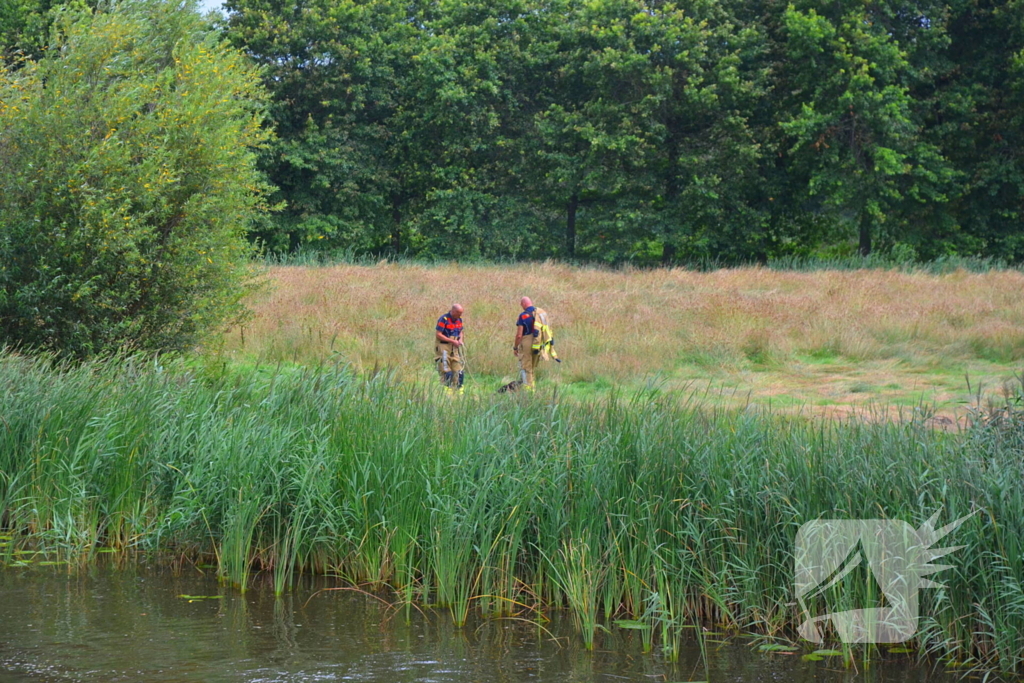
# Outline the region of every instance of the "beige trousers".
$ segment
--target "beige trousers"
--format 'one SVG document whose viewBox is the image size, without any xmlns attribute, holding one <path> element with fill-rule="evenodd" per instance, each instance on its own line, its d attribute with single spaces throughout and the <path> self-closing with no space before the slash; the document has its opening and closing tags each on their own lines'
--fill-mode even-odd
<svg viewBox="0 0 1024 683">
<path fill-rule="evenodd" d="M 535 375 L 536 369 L 539 363 L 539 354 L 534 354 L 532 347 L 535 338 L 532 336 L 524 336 L 521 341 L 518 355 L 521 372 L 520 378 L 525 386 L 534 387 Z"/>
<path fill-rule="evenodd" d="M 445 381 L 445 376 L 447 372 L 452 372 L 453 381 L 457 384 L 458 373 L 462 371 L 464 367 L 462 352 L 462 347 L 457 347 L 452 344 L 436 342 L 435 347 L 435 359 L 442 383 Z"/>
</svg>

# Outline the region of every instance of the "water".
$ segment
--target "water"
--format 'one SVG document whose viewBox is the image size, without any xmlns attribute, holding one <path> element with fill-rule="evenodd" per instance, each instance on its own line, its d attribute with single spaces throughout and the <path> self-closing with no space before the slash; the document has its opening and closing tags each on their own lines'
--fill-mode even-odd
<svg viewBox="0 0 1024 683">
<path fill-rule="evenodd" d="M 444 610 L 399 611 L 364 593 L 322 589 L 337 585 L 329 579 L 309 580 L 292 594 L 276 601 L 269 586 L 259 584 L 244 595 L 220 586 L 211 574 L 188 568 L 176 577 L 169 572 L 135 566 L 120 570 L 109 567 L 71 572 L 60 568 L 0 569 L 0 683 L 86 682 L 245 683 L 344 681 L 394 683 L 507 683 L 527 681 L 566 683 L 632 681 L 659 683 L 708 679 L 695 643 L 683 648 L 679 663 L 671 664 L 658 655 L 643 654 L 637 632 L 620 630 L 599 636 L 596 652 L 585 651 L 565 618 L 556 614 L 543 630 L 524 620 L 479 620 L 457 630 Z M 763 655 L 752 648 L 749 640 L 733 639 L 726 644 L 710 643 L 709 672 L 711 682 L 768 682 L 877 681 L 883 683 L 952 683 L 956 678 L 913 663 L 906 655 L 890 655 L 866 672 L 843 670 L 839 661 L 805 662 L 798 656 Z M 179 596 L 223 596 L 190 600 Z"/>
</svg>

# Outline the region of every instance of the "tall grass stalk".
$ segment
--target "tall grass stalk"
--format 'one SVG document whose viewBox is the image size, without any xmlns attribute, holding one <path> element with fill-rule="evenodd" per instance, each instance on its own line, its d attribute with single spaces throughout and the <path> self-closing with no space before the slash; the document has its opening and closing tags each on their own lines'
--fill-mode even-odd
<svg viewBox="0 0 1024 683">
<path fill-rule="evenodd" d="M 575 538 L 565 540 L 557 555 L 548 559 L 552 574 L 568 605 L 573 622 L 582 637 L 586 650 L 593 650 L 595 634 L 598 627 L 598 598 L 605 572 L 599 558 L 591 547 L 588 538 Z"/>
<path fill-rule="evenodd" d="M 478 605 L 483 615 L 569 607 L 589 648 L 596 632 L 622 618 L 649 625 L 644 646 L 676 656 L 680 641 L 706 628 L 793 638 L 802 616 L 792 605 L 793 543 L 800 524 L 820 518 L 893 518 L 918 526 L 939 509 L 945 522 L 978 510 L 948 540 L 963 547 L 947 561 L 956 567 L 933 577 L 947 587 L 924 592 L 920 630 L 911 645 L 920 652 L 1001 671 L 1024 671 L 1024 423 L 1011 412 L 951 434 L 930 429 L 921 419 L 891 422 L 805 420 L 755 411 L 704 410 L 656 389 L 589 402 L 560 402 L 554 395 L 448 400 L 383 372 L 361 380 L 345 367 L 212 369 L 166 359 L 130 357 L 74 366 L 0 355 L 0 530 L 7 559 L 15 549 L 40 549 L 85 562 L 100 547 L 139 552 L 173 550 L 176 557 L 217 555 L 223 579 L 245 589 L 256 571 L 272 572 L 274 592 L 286 592 L 295 572 L 337 573 L 344 581 L 382 590 L 393 586 L 406 602 L 443 603 L 461 625 Z M 871 587 L 853 582 L 842 599 L 852 606 L 872 599 Z"/>
<path fill-rule="evenodd" d="M 237 498 L 226 521 L 221 551 L 219 555 L 221 563 L 219 570 L 220 576 L 244 592 L 248 586 L 253 557 L 252 548 L 256 527 L 261 516 L 260 506 L 262 501 L 240 487 Z"/>
</svg>

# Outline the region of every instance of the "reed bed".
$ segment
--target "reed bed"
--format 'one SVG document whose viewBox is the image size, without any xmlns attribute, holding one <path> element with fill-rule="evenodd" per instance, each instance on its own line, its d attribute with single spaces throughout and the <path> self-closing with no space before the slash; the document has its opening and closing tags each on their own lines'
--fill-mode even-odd
<svg viewBox="0 0 1024 683">
<path fill-rule="evenodd" d="M 177 557 L 214 559 L 224 580 L 244 589 L 262 572 L 280 594 L 300 572 L 328 573 L 366 590 L 388 591 L 396 600 L 448 609 L 458 625 L 472 614 L 540 619 L 548 609 L 569 608 L 587 648 L 599 644 L 604 629 L 636 628 L 646 646 L 674 657 L 680 640 L 707 629 L 793 638 L 801 618 L 792 595 L 794 537 L 801 524 L 821 517 L 901 519 L 917 526 L 939 509 L 943 523 L 977 510 L 948 541 L 963 546 L 938 578 L 947 588 L 926 591 L 914 650 L 963 664 L 1020 673 L 1024 662 L 1024 432 L 1014 420 L 995 420 L 955 433 L 939 433 L 918 422 L 800 420 L 758 411 L 704 410 L 652 389 L 590 402 L 561 402 L 555 394 L 454 401 L 434 394 L 436 387 L 397 380 L 384 372 L 368 378 L 341 366 L 210 372 L 180 362 L 134 357 L 74 366 L 0 355 L 0 530 L 10 538 L 0 549 L 10 563 L 16 550 L 44 550 L 70 562 L 87 562 L 99 552 L 173 552 Z M 867 586 L 847 596 L 852 602 L 871 596 Z"/>
</svg>

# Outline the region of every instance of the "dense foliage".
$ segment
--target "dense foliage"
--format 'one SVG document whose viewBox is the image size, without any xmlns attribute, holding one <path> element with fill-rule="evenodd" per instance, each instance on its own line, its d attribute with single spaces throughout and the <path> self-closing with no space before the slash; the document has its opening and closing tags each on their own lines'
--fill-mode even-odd
<svg viewBox="0 0 1024 683">
<path fill-rule="evenodd" d="M 716 260 L 726 263 L 800 255 L 882 251 L 902 258 L 977 255 L 1017 261 L 1024 257 L 1021 211 L 1024 206 L 1024 4 L 1019 0 L 880 0 L 873 2 L 654 0 L 341 0 L 227 0 L 229 36 L 261 65 L 274 99 L 272 118 L 280 139 L 262 161 L 288 208 L 254 233 L 274 250 L 316 249 L 368 253 L 396 252 L 449 257 L 566 257 L 601 261 Z"/>
<path fill-rule="evenodd" d="M 0 0 L 0 55 L 12 56 L 16 54 L 30 54 L 37 57 L 45 44 L 52 17 L 49 0 Z"/>
<path fill-rule="evenodd" d="M 246 56 L 234 49 L 193 10 L 166 3 L 142 0 L 120 4 L 110 11 L 68 10 L 56 13 L 50 46 L 41 60 L 20 59 L 0 65 L 0 342 L 21 347 L 49 349 L 80 357 L 117 348 L 178 348 L 191 343 L 215 324 L 238 315 L 249 278 L 251 248 L 244 233 L 263 206 L 262 179 L 255 166 L 255 150 L 267 137 L 260 112 L 263 89 Z"/>
<path fill-rule="evenodd" d="M 278 135 L 260 161 L 285 208 L 272 217 L 249 220 L 250 238 L 276 252 L 389 253 L 448 258 L 564 258 L 610 262 L 741 262 L 878 253 L 903 261 L 974 255 L 1019 263 L 1024 257 L 1024 0 L 741 1 L 567 0 L 342 0 L 226 0 L 226 36 L 260 65 L 273 102 L 267 127 Z M 0 38 L 4 54 L 39 56 L 61 4 L 50 0 L 0 0 Z"/>
</svg>

